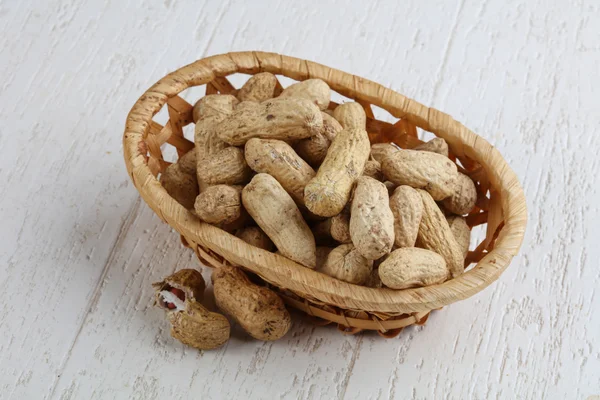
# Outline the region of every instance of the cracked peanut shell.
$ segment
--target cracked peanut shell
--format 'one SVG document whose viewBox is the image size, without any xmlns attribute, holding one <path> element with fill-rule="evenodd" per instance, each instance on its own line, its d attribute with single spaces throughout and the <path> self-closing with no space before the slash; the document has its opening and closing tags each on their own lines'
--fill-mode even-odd
<svg viewBox="0 0 600 400">
<path fill-rule="evenodd" d="M 205 282 L 200 272 L 193 269 L 183 269 L 167 277 L 163 281 L 152 284 L 156 292 L 157 305 L 167 311 L 167 318 L 171 324 L 171 336 L 187 345 L 204 350 L 216 348 L 224 344 L 230 337 L 230 325 L 228 321 L 223 315 L 209 311 L 200 304 L 205 288 Z"/>
</svg>

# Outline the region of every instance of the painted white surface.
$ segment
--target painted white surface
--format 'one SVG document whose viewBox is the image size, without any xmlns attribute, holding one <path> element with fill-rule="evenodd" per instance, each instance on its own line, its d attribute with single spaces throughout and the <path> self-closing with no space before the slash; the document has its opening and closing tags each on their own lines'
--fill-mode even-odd
<svg viewBox="0 0 600 400">
<path fill-rule="evenodd" d="M 596 1 L 498 0 L 342 2 L 232 1 L 205 2 L 155 1 L 0 0 L 0 180 L 3 186 L 0 201 L 0 397 L 5 399 L 312 398 L 380 399 L 485 398 L 583 399 L 600 394 L 600 223 L 599 192 L 600 4 Z M 313 60 L 370 78 L 454 116 L 498 147 L 521 178 L 529 201 L 530 222 L 522 252 L 499 281 L 478 295 L 433 314 L 425 328 L 409 328 L 392 341 L 369 334 L 345 337 L 332 328 L 313 327 L 296 314 L 292 332 L 275 344 L 248 340 L 237 327 L 232 340 L 221 350 L 200 353 L 171 340 L 162 312 L 152 306 L 151 283 L 179 268 L 198 265 L 190 251 L 182 249 L 177 235 L 161 222 L 139 198 L 125 171 L 121 150 L 121 136 L 127 112 L 142 92 L 167 72 L 207 55 L 250 49 L 274 51 Z"/>
</svg>

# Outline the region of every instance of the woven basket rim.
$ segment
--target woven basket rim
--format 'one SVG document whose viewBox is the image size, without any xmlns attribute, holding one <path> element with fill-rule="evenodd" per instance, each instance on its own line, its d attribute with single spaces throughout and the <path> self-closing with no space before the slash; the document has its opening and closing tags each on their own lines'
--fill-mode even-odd
<svg viewBox="0 0 600 400">
<path fill-rule="evenodd" d="M 486 141 L 446 114 L 417 102 L 371 81 L 317 63 L 278 54 L 253 51 L 221 54 L 199 60 L 167 75 L 145 92 L 134 105 L 127 118 L 123 140 L 125 161 L 129 175 L 143 198 L 157 215 L 192 242 L 208 248 L 234 263 L 242 265 L 276 286 L 307 295 L 325 303 L 348 309 L 382 312 L 406 313 L 430 311 L 469 297 L 479 292 L 496 280 L 518 252 L 522 243 L 527 221 L 527 211 L 523 190 L 515 174 L 498 151 Z M 254 73 L 269 72 L 298 80 L 317 78 L 326 81 L 333 90 L 347 97 L 383 108 L 396 118 L 402 118 L 446 140 L 455 155 L 469 157 L 482 165 L 490 181 L 491 188 L 499 194 L 504 224 L 497 237 L 494 248 L 472 268 L 459 277 L 438 285 L 407 290 L 376 289 L 348 284 L 306 268 L 284 257 L 251 246 L 222 230 L 201 221 L 168 195 L 149 167 L 145 140 L 150 130 L 152 117 L 164 106 L 167 101 L 189 87 L 206 84 L 217 78 L 236 73 Z"/>
</svg>

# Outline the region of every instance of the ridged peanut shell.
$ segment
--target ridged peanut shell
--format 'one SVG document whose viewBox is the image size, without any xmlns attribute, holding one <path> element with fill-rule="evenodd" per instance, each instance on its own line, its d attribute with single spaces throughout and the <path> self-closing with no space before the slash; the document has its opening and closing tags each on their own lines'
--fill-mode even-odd
<svg viewBox="0 0 600 400">
<path fill-rule="evenodd" d="M 266 233 L 283 255 L 297 262 L 310 268 L 315 268 L 316 262 L 316 248 L 314 236 L 302 216 L 292 197 L 287 193 L 276 179 L 267 174 L 258 173 L 242 191 L 242 201 L 244 206 L 260 228 Z"/>
<path fill-rule="evenodd" d="M 213 270 L 212 279 L 216 304 L 219 309 L 231 317 L 248 333 L 255 339 L 269 341 L 276 340 L 284 336 L 291 326 L 291 317 L 280 297 L 272 291 L 264 287 L 253 284 L 239 268 L 225 266 Z"/>
<path fill-rule="evenodd" d="M 162 296 L 160 292 L 174 288 L 181 290 L 184 292 L 186 299 L 192 300 L 200 302 L 202 300 L 205 288 L 206 287 L 204 279 L 199 271 L 192 269 L 182 269 L 163 279 L 162 281 L 154 283 L 152 285 L 156 292 L 156 304 L 160 307 L 165 308 Z"/>
<path fill-rule="evenodd" d="M 477 191 L 474 182 L 466 174 L 459 173 L 455 185 L 453 194 L 442 201 L 442 204 L 445 209 L 457 215 L 463 215 L 469 213 L 475 206 L 477 199 Z"/>
<path fill-rule="evenodd" d="M 379 275 L 383 284 L 387 287 L 394 289 L 402 289 L 427 286 L 444 282 L 449 278 L 449 273 L 444 258 L 432 251 L 424 249 L 411 247 L 394 250 L 379 267 Z"/>
<path fill-rule="evenodd" d="M 331 142 L 342 128 L 340 124 L 332 117 L 325 113 L 322 113 L 323 121 L 323 131 L 309 138 L 300 140 L 294 147 L 298 155 L 302 158 L 309 164 L 314 167 L 318 167 L 324 159 L 331 144 Z"/>
<path fill-rule="evenodd" d="M 352 241 L 350 234 L 350 207 L 345 207 L 340 214 L 334 216 L 330 218 L 330 231 L 331 237 L 335 240 L 340 243 L 351 243 Z"/>
<path fill-rule="evenodd" d="M 471 234 L 471 230 L 467 224 L 466 219 L 462 217 L 458 216 L 449 216 L 447 220 L 454 237 L 459 246 L 461 250 L 463 255 L 463 259 L 466 258 L 469 250 Z"/>
<path fill-rule="evenodd" d="M 381 163 L 383 159 L 390 155 L 399 151 L 399 148 L 389 143 L 376 143 L 371 146 L 371 158 Z"/>
<path fill-rule="evenodd" d="M 230 185 L 244 184 L 248 182 L 252 174 L 252 172 L 248 165 L 244 156 L 244 151 L 240 148 L 231 146 L 223 149 L 199 162 L 197 170 L 198 176 L 202 181 L 209 185 L 225 184 Z"/>
<path fill-rule="evenodd" d="M 309 182 L 305 189 L 305 203 L 308 209 L 315 214 L 326 217 L 330 217 L 339 214 L 348 202 L 353 185 L 357 178 L 361 176 L 370 152 L 370 145 L 367 133 L 364 129 L 350 128 L 340 131 L 333 141 L 322 164 L 317 172 L 316 176 Z"/>
<path fill-rule="evenodd" d="M 228 321 L 223 315 L 211 312 L 200 304 L 205 287 L 205 282 L 200 272 L 193 269 L 183 269 L 167 277 L 163 281 L 152 284 L 156 291 L 157 305 L 167 310 L 167 318 L 172 325 L 171 334 L 174 338 L 189 346 L 205 350 L 212 349 L 220 346 L 228 340 L 230 335 L 230 325 Z M 182 290 L 185 296 L 183 300 L 171 292 L 172 288 Z M 175 308 L 167 307 L 166 295 L 173 298 L 168 300 L 177 302 Z"/>
<path fill-rule="evenodd" d="M 241 101 L 251 101 L 259 103 L 272 98 L 276 96 L 277 84 L 277 78 L 272 74 L 267 72 L 263 72 L 254 75 L 248 79 L 248 80 L 240 89 L 237 94 L 237 98 Z"/>
<path fill-rule="evenodd" d="M 379 258 L 390 252 L 394 242 L 394 217 L 390 208 L 388 193 L 384 184 L 370 177 L 362 176 L 357 181 L 351 208 L 350 225 L 350 234 L 352 242 L 360 254 L 371 261 Z"/>
<path fill-rule="evenodd" d="M 310 79 L 293 84 L 283 90 L 279 97 L 280 98 L 290 98 L 288 97 L 307 99 L 317 106 L 321 110 L 325 110 L 329 106 L 331 93 L 329 86 L 323 81 L 319 79 Z"/>
<path fill-rule="evenodd" d="M 355 248 L 353 244 L 342 244 L 331 251 L 327 257 L 325 262 L 319 271 L 320 272 L 340 280 L 350 283 L 360 285 L 364 283 L 370 276 L 372 269 L 373 262 L 362 256 Z"/>
<path fill-rule="evenodd" d="M 254 138 L 248 141 L 245 146 L 245 155 L 246 161 L 251 169 L 259 173 L 267 173 L 275 178 L 281 185 L 292 197 L 297 204 L 304 205 L 304 189 L 307 183 L 315 176 L 315 172 L 293 149 L 290 145 L 280 140 L 274 140 Z"/>
<path fill-rule="evenodd" d="M 363 173 L 363 176 L 367 176 L 379 181 L 383 181 L 384 178 L 381 169 L 381 165 L 378 161 L 374 160 L 367 160 Z"/>
<path fill-rule="evenodd" d="M 453 278 L 464 272 L 464 262 L 463 253 L 453 234 L 447 221 L 444 215 L 429 193 L 419 190 L 423 204 L 423 214 L 419 228 L 419 232 L 417 240 L 417 245 L 426 249 L 434 251 L 443 257 L 450 272 Z"/>
<path fill-rule="evenodd" d="M 321 132 L 323 128 L 322 116 L 319 108 L 308 100 L 299 98 L 276 98 L 250 107 L 236 108 L 229 117 L 218 125 L 217 130 L 220 138 L 231 145 L 238 146 L 245 144 L 248 140 L 254 137 L 269 139 L 291 140 L 307 138 Z"/>
<path fill-rule="evenodd" d="M 196 214 L 204 221 L 213 224 L 229 224 L 239 219 L 242 213 L 241 194 L 241 188 L 227 185 L 215 185 L 207 188 L 197 196 L 194 207 Z"/>
<path fill-rule="evenodd" d="M 196 153 L 192 150 L 184 155 L 175 163 L 167 167 L 161 175 L 160 180 L 161 183 L 170 196 L 187 209 L 193 209 L 195 199 L 199 192 L 199 185 L 197 180 L 195 167 L 196 163 Z"/>
<path fill-rule="evenodd" d="M 221 346 L 227 342 L 230 336 L 230 324 L 226 317 L 220 314 L 209 311 L 200 304 L 195 301 L 186 302 L 184 310 L 176 311 L 172 311 L 167 314 L 167 318 L 171 324 L 171 336 L 185 344 L 203 350 L 213 349 Z"/>
<path fill-rule="evenodd" d="M 258 227 L 254 226 L 250 226 L 241 229 L 236 232 L 236 236 L 247 243 L 255 247 L 263 249 L 269 251 L 273 251 L 275 246 L 268 236 Z"/>
<path fill-rule="evenodd" d="M 423 211 L 423 202 L 417 190 L 405 185 L 396 188 L 393 194 L 390 198 L 390 205 L 394 218 L 395 245 L 398 247 L 414 247 L 416 242 Z"/>
<path fill-rule="evenodd" d="M 211 95 L 206 95 L 196 102 L 193 108 L 193 121 L 196 123 L 204 118 L 222 115 L 228 115 L 236 107 L 239 102 L 235 96 L 226 94 L 213 94 Z"/>
<path fill-rule="evenodd" d="M 399 185 L 407 185 L 417 189 L 422 189 L 427 191 L 436 200 L 441 200 L 453 194 L 455 189 L 455 185 L 458 178 L 458 173 L 456 165 L 446 157 L 436 153 L 411 150 L 402 150 L 392 154 L 382 160 L 382 171 L 387 180 Z"/>
<path fill-rule="evenodd" d="M 449 149 L 447 143 L 444 139 L 440 138 L 435 138 L 414 148 L 414 150 L 433 152 L 444 156 L 448 157 L 449 153 Z"/>
<path fill-rule="evenodd" d="M 198 161 L 202 160 L 206 157 L 216 153 L 229 146 L 219 138 L 216 132 L 216 126 L 230 114 L 239 101 L 232 95 L 217 95 L 208 95 L 199 100 L 194 107 L 194 120 L 196 121 L 194 138 L 195 144 L 195 150 Z"/>
<path fill-rule="evenodd" d="M 366 115 L 363 107 L 358 103 L 354 102 L 350 102 L 339 105 L 335 108 L 333 112 L 333 116 L 341 125 L 345 129 L 353 128 L 362 129 L 366 129 Z"/>
</svg>

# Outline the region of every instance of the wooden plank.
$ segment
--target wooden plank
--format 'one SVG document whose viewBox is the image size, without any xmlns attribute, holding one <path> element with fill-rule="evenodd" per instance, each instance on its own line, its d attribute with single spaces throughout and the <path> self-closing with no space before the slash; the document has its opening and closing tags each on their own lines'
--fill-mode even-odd
<svg viewBox="0 0 600 400">
<path fill-rule="evenodd" d="M 596 43 L 600 6 L 590 1 L 583 7 L 556 7 L 551 2 L 518 0 L 509 7 L 502 1 L 406 2 L 400 10 L 392 1 L 365 8 L 363 3 L 350 2 L 343 8 L 335 5 L 303 3 L 288 11 L 279 0 L 266 0 L 263 7 L 204 2 L 194 5 L 168 0 L 149 8 L 137 0 L 128 3 L 51 0 L 37 4 L 3 2 L 0 20 L 3 83 L 0 92 L 0 178 L 4 185 L 1 199 L 0 291 L 0 387 L 6 399 L 186 398 L 192 393 L 199 398 L 287 399 L 490 398 L 586 398 L 598 394 L 600 362 L 597 338 L 600 277 L 597 266 L 600 211 L 596 204 L 600 115 L 593 110 L 600 84 L 592 78 L 600 62 Z M 293 330 L 279 342 L 263 343 L 249 339 L 236 326 L 231 342 L 221 350 L 199 353 L 170 339 L 162 311 L 152 308 L 151 282 L 177 269 L 196 265 L 189 250 L 181 249 L 178 237 L 142 203 L 124 171 L 120 137 L 128 110 L 143 91 L 167 72 L 203 56 L 244 48 L 268 49 L 317 61 L 379 82 L 449 114 L 491 142 L 504 155 L 525 186 L 531 218 L 522 252 L 499 280 L 477 296 L 432 313 L 425 327 L 408 327 L 396 338 L 388 341 L 374 335 L 341 336 L 334 327 L 313 327 L 295 313 Z M 389 26 L 387 35 L 366 39 L 362 27 Z M 159 138 L 185 151 L 188 141 L 176 142 L 161 127 Z M 252 21 L 286 21 L 258 33 Z M 185 105 L 177 100 L 171 106 L 182 126 Z M 484 227 L 475 227 L 471 257 L 481 240 Z M 485 171 L 464 165 L 478 182 L 485 178 Z M 336 33 L 334 41 L 320 29 L 306 29 L 307 23 Z M 124 23 L 133 14 L 138 24 Z"/>
</svg>

